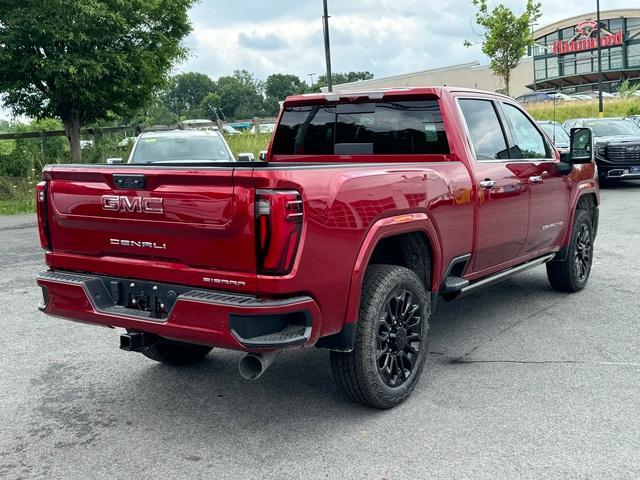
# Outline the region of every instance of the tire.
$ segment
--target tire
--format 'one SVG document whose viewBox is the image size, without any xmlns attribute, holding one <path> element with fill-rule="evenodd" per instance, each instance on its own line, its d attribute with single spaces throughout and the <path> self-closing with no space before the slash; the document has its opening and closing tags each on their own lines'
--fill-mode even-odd
<svg viewBox="0 0 640 480">
<path fill-rule="evenodd" d="M 175 366 L 182 366 L 192 364 L 202 360 L 214 347 L 210 347 L 168 340 L 164 339 L 160 339 L 157 343 L 142 353 L 146 357 L 155 361 Z"/>
<path fill-rule="evenodd" d="M 575 214 L 570 241 L 567 251 L 566 259 L 562 261 L 553 261 L 546 264 L 547 276 L 552 287 L 555 291 L 574 293 L 582 290 L 587 285 L 593 260 L 593 252 L 594 230 L 592 217 L 588 211 L 578 209 Z"/>
<path fill-rule="evenodd" d="M 350 399 L 367 406 L 383 409 L 395 407 L 408 397 L 419 380 L 427 356 L 428 324 L 430 313 L 430 298 L 426 293 L 424 285 L 413 271 L 403 267 L 388 265 L 370 265 L 366 272 L 363 286 L 360 311 L 353 352 L 329 352 L 333 376 L 337 384 Z"/>
</svg>

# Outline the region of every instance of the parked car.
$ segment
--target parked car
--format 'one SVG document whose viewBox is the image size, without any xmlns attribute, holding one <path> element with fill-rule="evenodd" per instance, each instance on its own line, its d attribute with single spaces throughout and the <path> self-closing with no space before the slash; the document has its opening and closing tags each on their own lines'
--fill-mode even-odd
<svg viewBox="0 0 640 480">
<path fill-rule="evenodd" d="M 187 120 L 180 121 L 178 125 L 180 129 L 195 129 L 214 130 L 218 130 L 217 123 L 211 120 L 207 119 L 191 119 Z"/>
<path fill-rule="evenodd" d="M 230 125 L 224 125 L 223 128 L 224 133 L 228 135 L 236 135 L 241 133 L 240 131 Z"/>
<path fill-rule="evenodd" d="M 547 94 L 554 100 L 557 101 L 576 101 L 577 99 L 573 97 L 563 93 L 557 92 L 551 92 Z"/>
<path fill-rule="evenodd" d="M 533 93 L 529 93 L 516 97 L 517 101 L 523 104 L 535 103 L 549 101 L 554 99 L 546 93 L 542 92 L 535 92 Z"/>
<path fill-rule="evenodd" d="M 580 118 L 566 120 L 563 125 L 566 131 L 576 127 L 588 127 L 593 130 L 595 145 L 595 160 L 598 166 L 598 172 L 601 179 L 635 179 L 640 178 L 640 127 L 630 119 L 620 118 Z"/>
<path fill-rule="evenodd" d="M 570 95 L 571 98 L 577 100 L 591 100 L 593 99 L 590 95 L 586 94 L 574 94 Z"/>
<path fill-rule="evenodd" d="M 215 347 L 246 351 L 238 366 L 244 379 L 258 379 L 282 351 L 313 346 L 330 350 L 331 367 L 337 383 L 352 400 L 378 408 L 392 408 L 406 399 L 417 384 L 428 355 L 429 318 L 440 301 L 450 301 L 531 268 L 545 264 L 552 288 L 571 293 L 584 289 L 589 278 L 598 223 L 599 193 L 589 128 L 572 130 L 572 156 L 563 160 L 531 117 L 510 97 L 475 90 L 436 87 L 342 94 L 299 95 L 287 99 L 265 162 L 233 163 L 217 133 L 208 137 L 218 156 L 196 148 L 185 155 L 174 152 L 193 138 L 174 138 L 175 133 L 140 137 L 130 165 L 47 165 L 37 191 L 39 233 L 49 269 L 37 275 L 42 292 L 41 310 L 53 316 L 125 329 L 119 341 L 122 349 L 141 353 L 152 360 L 179 366 L 197 362 Z"/>
<path fill-rule="evenodd" d="M 552 121 L 538 121 L 537 123 L 547 135 L 552 142 L 561 154 L 568 154 L 570 145 L 570 139 L 569 135 L 560 123 Z"/>
<path fill-rule="evenodd" d="M 270 134 L 274 132 L 276 127 L 276 124 L 272 123 L 263 123 L 259 125 L 259 133 L 266 133 Z M 255 125 L 251 130 L 251 133 L 256 133 L 255 129 Z"/>
</svg>

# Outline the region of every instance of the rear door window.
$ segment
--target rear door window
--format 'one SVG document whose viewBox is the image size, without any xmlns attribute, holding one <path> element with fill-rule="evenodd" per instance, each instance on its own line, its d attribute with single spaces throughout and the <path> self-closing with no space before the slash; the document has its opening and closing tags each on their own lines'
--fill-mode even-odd
<svg viewBox="0 0 640 480">
<path fill-rule="evenodd" d="M 509 153 L 503 129 L 492 101 L 488 100 L 474 99 L 461 99 L 459 102 L 476 155 L 477 160 L 509 159 Z"/>
<path fill-rule="evenodd" d="M 418 100 L 414 101 L 380 102 L 297 107 L 289 107 L 285 109 L 274 140 L 273 153 L 277 155 L 384 154 L 449 154 L 449 147 L 438 102 L 434 100 Z"/>
</svg>

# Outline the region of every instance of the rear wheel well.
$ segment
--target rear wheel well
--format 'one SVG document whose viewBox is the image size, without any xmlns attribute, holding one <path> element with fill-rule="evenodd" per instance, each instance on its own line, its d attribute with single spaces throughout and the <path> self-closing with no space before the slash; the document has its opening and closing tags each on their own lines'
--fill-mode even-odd
<svg viewBox="0 0 640 480">
<path fill-rule="evenodd" d="M 370 259 L 369 264 L 379 264 L 396 265 L 408 268 L 416 273 L 423 283 L 427 291 L 431 291 L 431 273 L 433 270 L 433 262 L 431 246 L 427 237 L 423 232 L 411 232 L 381 239 L 376 246 Z"/>
<path fill-rule="evenodd" d="M 405 267 L 415 272 L 425 287 L 428 294 L 431 290 L 431 277 L 433 269 L 433 258 L 431 245 L 425 233 L 421 232 L 411 232 L 381 239 L 375 247 L 370 258 L 368 265 L 378 264 L 395 265 Z M 356 335 L 357 323 L 346 323 L 342 331 L 318 340 L 315 347 L 339 351 L 348 352 L 353 350 Z"/>
</svg>

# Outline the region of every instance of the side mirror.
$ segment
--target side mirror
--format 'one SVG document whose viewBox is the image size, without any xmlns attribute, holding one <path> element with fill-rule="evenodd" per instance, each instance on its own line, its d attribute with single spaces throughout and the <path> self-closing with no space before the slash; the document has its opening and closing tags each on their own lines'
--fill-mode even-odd
<svg viewBox="0 0 640 480">
<path fill-rule="evenodd" d="M 266 161 L 267 151 L 260 151 L 259 154 L 259 160 L 262 161 Z"/>
<path fill-rule="evenodd" d="M 240 153 L 238 156 L 238 161 L 241 162 L 253 162 L 255 161 L 255 157 L 253 153 Z"/>
<path fill-rule="evenodd" d="M 107 164 L 123 164 L 123 158 L 107 158 L 106 161 Z"/>
<path fill-rule="evenodd" d="M 593 162 L 594 158 L 593 139 L 593 133 L 591 128 L 583 127 L 578 128 L 572 128 L 570 132 L 570 146 L 569 161 L 573 164 L 585 164 Z"/>
</svg>

